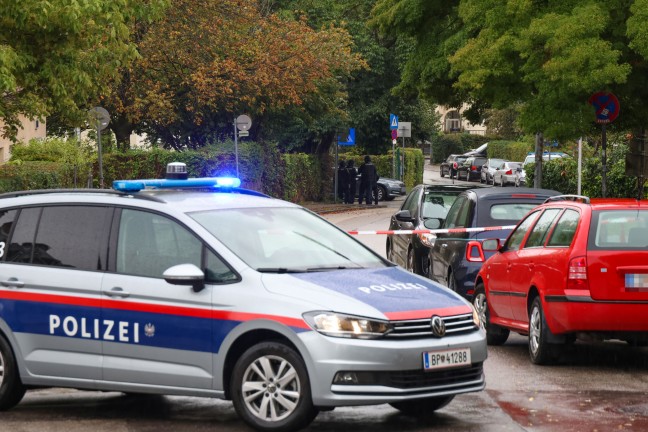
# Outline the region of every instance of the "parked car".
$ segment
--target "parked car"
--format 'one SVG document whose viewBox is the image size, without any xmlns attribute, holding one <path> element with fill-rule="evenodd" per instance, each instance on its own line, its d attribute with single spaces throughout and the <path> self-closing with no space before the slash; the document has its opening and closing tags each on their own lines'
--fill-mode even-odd
<svg viewBox="0 0 648 432">
<path fill-rule="evenodd" d="M 444 285 L 468 299 L 473 299 L 475 278 L 482 264 L 493 252 L 482 251 L 481 239 L 495 237 L 504 240 L 510 232 L 513 226 L 533 208 L 541 204 L 550 196 L 559 195 L 557 191 L 542 189 L 522 188 L 516 189 L 514 193 L 498 188 L 475 188 L 461 193 L 450 208 L 441 229 L 470 228 L 490 228 L 490 231 L 474 232 L 455 232 L 436 235 L 436 239 L 431 240 L 430 255 L 430 278 Z M 491 227 L 510 227 L 495 229 Z"/>
<path fill-rule="evenodd" d="M 515 185 L 516 179 L 516 175 L 523 170 L 521 162 L 516 162 L 506 161 L 497 169 L 496 169 L 493 175 L 493 186 L 500 186 Z"/>
<path fill-rule="evenodd" d="M 487 184 L 492 184 L 493 175 L 496 169 L 497 169 L 506 161 L 503 159 L 493 158 L 487 160 L 482 167 L 480 177 L 480 182 Z"/>
<path fill-rule="evenodd" d="M 448 176 L 451 178 L 456 178 L 457 170 L 460 165 L 469 157 L 465 155 L 451 154 L 445 161 L 440 164 L 440 176 L 443 177 Z"/>
<path fill-rule="evenodd" d="M 303 430 L 321 411 L 340 406 L 387 403 L 410 415 L 425 415 L 448 404 L 458 394 L 484 390 L 483 364 L 487 357 L 485 333 L 471 304 L 436 283 L 395 266 L 345 232 L 298 205 L 240 188 L 239 178 L 187 178 L 186 166 L 178 163 L 169 166 L 170 179 L 117 180 L 112 189 L 32 190 L 0 195 L 0 411 L 14 407 L 30 389 L 59 386 L 86 390 L 231 399 L 235 411 L 251 428 L 267 432 Z"/>
<path fill-rule="evenodd" d="M 407 194 L 405 183 L 396 179 L 380 177 L 377 182 L 377 187 L 378 201 L 389 201 L 394 200 L 397 196 L 402 196 Z M 361 175 L 358 175 L 356 179 L 356 198 L 359 196 L 360 182 Z"/>
<path fill-rule="evenodd" d="M 457 179 L 462 179 L 467 181 L 478 180 L 481 176 L 481 172 L 483 164 L 486 163 L 487 159 L 486 157 L 478 156 L 470 156 L 457 168 Z"/>
<path fill-rule="evenodd" d="M 483 249 L 496 252 L 483 265 L 477 277 L 474 304 L 486 323 L 488 343 L 498 345 L 506 341 L 510 331 L 529 336 L 528 343 L 531 362 L 538 364 L 551 363 L 564 346 L 578 338 L 589 340 L 620 339 L 634 345 L 648 345 L 648 315 L 646 311 L 648 294 L 648 202 L 628 199 L 610 199 L 590 200 L 586 197 L 554 196 L 542 205 L 532 210 L 516 227 L 501 248 L 499 238 L 483 241 Z"/>
<path fill-rule="evenodd" d="M 416 185 L 406 198 L 399 210 L 391 217 L 389 230 L 408 230 L 431 229 L 439 228 L 453 202 L 460 193 L 473 187 L 469 185 L 451 184 L 447 185 Z M 389 260 L 417 274 L 428 276 L 429 266 L 429 253 L 430 241 L 434 236 L 429 234 L 388 235 L 386 242 L 386 255 Z"/>
<path fill-rule="evenodd" d="M 544 151 L 542 157 L 543 161 L 547 161 L 565 157 L 571 157 L 567 154 L 562 152 L 548 152 Z M 530 163 L 535 163 L 535 152 L 529 152 L 523 161 L 522 166 L 524 167 Z"/>
</svg>

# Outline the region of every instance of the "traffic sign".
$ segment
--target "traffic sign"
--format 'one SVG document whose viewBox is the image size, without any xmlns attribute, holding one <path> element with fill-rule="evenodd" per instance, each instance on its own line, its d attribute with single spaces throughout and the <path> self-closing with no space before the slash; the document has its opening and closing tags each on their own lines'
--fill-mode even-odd
<svg viewBox="0 0 648 432">
<path fill-rule="evenodd" d="M 337 144 L 341 146 L 354 146 L 355 144 L 355 128 L 351 128 L 350 127 L 348 136 L 346 141 L 340 141 L 338 135 L 338 140 Z"/>
<path fill-rule="evenodd" d="M 390 114 L 390 121 L 389 119 L 390 125 L 390 129 L 393 130 L 397 130 L 398 128 L 399 123 L 398 122 L 398 116 L 394 115 L 395 114 Z"/>
<path fill-rule="evenodd" d="M 589 98 L 588 102 L 596 108 L 596 123 L 601 124 L 606 124 L 615 120 L 618 116 L 620 108 L 619 102 L 614 94 L 606 92 L 597 92 Z"/>
<path fill-rule="evenodd" d="M 391 132 L 391 137 L 392 139 L 396 139 L 398 136 L 398 130 L 396 129 L 392 129 Z"/>
</svg>

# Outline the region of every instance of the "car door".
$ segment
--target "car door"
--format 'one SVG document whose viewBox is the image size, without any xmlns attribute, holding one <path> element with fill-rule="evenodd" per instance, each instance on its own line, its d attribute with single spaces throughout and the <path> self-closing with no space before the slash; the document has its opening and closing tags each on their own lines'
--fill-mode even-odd
<svg viewBox="0 0 648 432">
<path fill-rule="evenodd" d="M 539 215 L 522 247 L 517 251 L 515 259 L 510 260 L 510 298 L 513 317 L 520 322 L 528 322 L 527 298 L 533 279 L 539 280 L 544 279 L 546 268 L 552 265 L 548 251 L 544 246 L 553 225 L 562 210 L 558 208 L 549 208 Z"/>
<path fill-rule="evenodd" d="M 3 261 L 0 265 L 0 299 L 4 319 L 10 327 L 29 375 L 38 375 L 41 383 L 50 376 L 53 384 L 64 384 L 66 379 L 88 382 L 101 378 L 102 347 L 100 333 L 95 330 L 100 324 L 101 306 L 100 287 L 107 260 L 108 232 L 113 211 L 111 207 L 84 205 L 54 205 L 25 208 L 19 211 Z M 4 230 L 8 229 L 7 224 L 17 210 L 11 210 L 4 213 L 0 223 Z"/>
<path fill-rule="evenodd" d="M 469 236 L 469 233 L 438 233 L 430 255 L 433 279 L 448 286 L 448 276 L 452 263 L 458 255 L 462 255 L 465 250 L 466 240 Z M 469 198 L 467 194 L 461 194 L 455 201 L 449 211 L 446 219 L 441 229 L 463 228 L 467 227 L 474 211 L 474 202 Z"/>
<path fill-rule="evenodd" d="M 213 359 L 215 350 L 212 303 L 213 286 L 209 284 L 197 292 L 191 286 L 173 285 L 166 282 L 162 276 L 163 272 L 175 264 L 193 264 L 202 269 L 204 260 L 218 261 L 217 257 L 206 248 L 202 241 L 180 223 L 166 216 L 151 212 L 131 209 L 122 209 L 115 222 L 116 229 L 111 240 L 115 250 L 113 271 L 107 274 L 102 283 L 104 336 L 103 349 L 104 355 L 103 380 L 133 384 L 210 389 L 213 385 Z"/>
<path fill-rule="evenodd" d="M 408 250 L 412 235 L 392 235 L 391 237 L 393 252 L 392 257 L 395 263 L 405 268 L 407 264 L 406 262 Z M 420 205 L 422 191 L 422 187 L 416 187 L 407 197 L 400 210 L 408 210 L 413 219 L 418 217 L 418 208 Z M 390 227 L 391 230 L 411 230 L 415 228 L 414 222 L 408 221 L 402 221 L 397 219 L 395 214 L 391 216 Z"/>
<path fill-rule="evenodd" d="M 530 214 L 520 222 L 516 228 L 511 232 L 504 245 L 497 254 L 497 259 L 492 261 L 487 261 L 489 277 L 488 281 L 489 289 L 488 293 L 490 304 L 496 314 L 501 318 L 512 320 L 515 318 L 512 308 L 512 301 L 511 282 L 518 257 L 518 252 L 524 238 L 536 219 L 539 212 L 536 211 Z"/>
</svg>

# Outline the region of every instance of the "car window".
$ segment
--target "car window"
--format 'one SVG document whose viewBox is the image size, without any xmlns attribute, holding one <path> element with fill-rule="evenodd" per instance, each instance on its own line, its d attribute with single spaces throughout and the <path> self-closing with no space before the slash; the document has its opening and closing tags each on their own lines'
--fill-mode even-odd
<svg viewBox="0 0 648 432">
<path fill-rule="evenodd" d="M 576 210 L 567 209 L 560 218 L 556 225 L 556 226 L 552 233 L 547 246 L 553 246 L 568 247 L 571 243 L 576 231 L 580 215 Z"/>
<path fill-rule="evenodd" d="M 162 278 L 163 272 L 171 266 L 188 263 L 201 267 L 202 243 L 184 227 L 169 218 L 153 213 L 128 209 L 124 209 L 120 219 L 116 263 L 116 270 L 120 273 L 149 277 Z"/>
<path fill-rule="evenodd" d="M 538 219 L 537 223 L 534 226 L 525 244 L 525 248 L 542 246 L 544 243 L 550 227 L 551 227 L 555 219 L 561 211 L 560 209 L 547 209 Z"/>
<path fill-rule="evenodd" d="M 489 217 L 494 221 L 518 221 L 539 204 L 529 203 L 498 203 L 491 205 Z"/>
<path fill-rule="evenodd" d="M 505 247 L 506 251 L 514 251 L 518 250 L 523 239 L 526 234 L 536 219 L 540 211 L 535 211 L 527 216 L 517 227 L 510 235 L 506 242 Z"/>
<path fill-rule="evenodd" d="M 112 214 L 112 209 L 107 207 L 77 206 L 53 206 L 41 208 L 30 208 L 21 212 L 11 244 L 8 261 L 86 270 L 102 270 L 106 268 L 107 256 L 107 231 Z"/>
<path fill-rule="evenodd" d="M 644 211 L 628 210 L 595 211 L 592 220 L 591 234 L 589 241 L 589 248 L 614 249 L 643 248 L 648 247 L 648 212 Z"/>
<path fill-rule="evenodd" d="M 421 212 L 421 216 L 424 218 L 438 218 L 445 219 L 450 207 L 455 200 L 457 195 L 440 192 L 426 191 L 424 194 Z"/>
<path fill-rule="evenodd" d="M 269 271 L 283 269 L 302 271 L 313 269 L 362 268 L 367 267 L 375 268 L 389 266 L 379 256 L 344 232 L 320 218 L 301 208 L 295 207 L 282 207 L 280 208 L 237 208 L 196 212 L 188 214 L 249 266 L 255 269 Z"/>
<path fill-rule="evenodd" d="M 409 210 L 412 216 L 417 215 L 417 208 L 419 203 L 419 199 L 421 191 L 421 188 L 417 188 L 411 192 L 406 199 L 401 209 L 404 210 Z"/>
<path fill-rule="evenodd" d="M 9 237 L 11 233 L 17 213 L 17 210 L 5 210 L 0 213 L 0 260 L 5 260 L 7 255 L 9 251 Z"/>
<path fill-rule="evenodd" d="M 447 215 L 445 227 L 448 228 L 467 227 L 469 223 L 470 211 L 472 207 L 472 201 L 466 196 L 462 196 L 457 199 L 450 209 Z"/>
</svg>

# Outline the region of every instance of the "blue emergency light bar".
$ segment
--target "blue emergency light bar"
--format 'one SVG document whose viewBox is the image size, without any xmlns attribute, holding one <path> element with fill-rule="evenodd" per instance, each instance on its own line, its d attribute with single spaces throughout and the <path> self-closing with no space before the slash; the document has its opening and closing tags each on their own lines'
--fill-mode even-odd
<svg viewBox="0 0 648 432">
<path fill-rule="evenodd" d="M 182 180 L 174 179 L 157 179 L 135 180 L 117 180 L 113 182 L 113 189 L 122 192 L 136 192 L 147 188 L 152 189 L 174 189 L 197 188 L 218 188 L 223 189 L 240 187 L 241 183 L 240 179 L 233 177 L 214 177 L 212 178 L 190 178 Z"/>
</svg>

